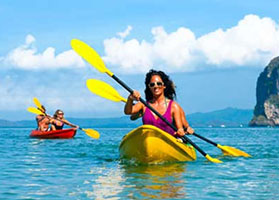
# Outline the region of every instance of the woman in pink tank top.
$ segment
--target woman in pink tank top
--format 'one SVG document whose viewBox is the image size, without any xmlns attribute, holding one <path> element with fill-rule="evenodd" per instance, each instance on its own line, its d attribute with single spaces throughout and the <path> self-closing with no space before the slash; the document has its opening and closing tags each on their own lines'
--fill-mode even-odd
<svg viewBox="0 0 279 200">
<path fill-rule="evenodd" d="M 134 91 L 132 95 L 129 96 L 124 110 L 125 114 L 135 114 L 142 111 L 143 115 L 142 120 L 144 124 L 148 124 L 153 125 L 169 133 L 174 136 L 181 136 L 185 135 L 183 127 L 183 121 L 182 123 L 183 118 L 181 115 L 181 107 L 173 100 L 176 95 L 173 82 L 170 79 L 164 72 L 160 71 L 151 70 L 146 74 L 145 85 L 146 85 L 145 92 L 146 99 L 148 104 L 152 107 L 171 123 L 173 123 L 178 129 L 177 133 L 163 121 L 148 108 L 143 104 L 139 102 L 133 106 L 133 99 L 138 101 L 140 97 L 140 93 L 138 91 Z"/>
</svg>

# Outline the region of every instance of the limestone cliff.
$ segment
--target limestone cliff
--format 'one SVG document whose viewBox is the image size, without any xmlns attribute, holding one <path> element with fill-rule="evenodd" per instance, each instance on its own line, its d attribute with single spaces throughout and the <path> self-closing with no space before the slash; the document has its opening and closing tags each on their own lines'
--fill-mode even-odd
<svg viewBox="0 0 279 200">
<path fill-rule="evenodd" d="M 272 59 L 271 61 L 258 78 L 257 82 L 256 93 L 256 97 L 257 101 L 256 105 L 254 109 L 254 118 L 250 121 L 249 126 L 279 126 L 279 57 Z"/>
</svg>

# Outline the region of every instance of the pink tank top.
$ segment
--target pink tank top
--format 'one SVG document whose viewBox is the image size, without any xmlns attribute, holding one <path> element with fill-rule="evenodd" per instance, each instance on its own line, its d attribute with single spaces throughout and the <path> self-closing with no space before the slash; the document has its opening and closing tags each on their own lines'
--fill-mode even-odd
<svg viewBox="0 0 279 200">
<path fill-rule="evenodd" d="M 147 107 L 146 106 L 145 112 L 142 118 L 143 124 L 146 124 L 155 126 L 159 128 L 172 135 L 174 135 L 175 131 L 163 121 L 158 117 L 156 120 L 155 116 L 151 113 L 153 112 Z M 173 123 L 172 117 L 171 114 L 171 106 L 173 101 L 171 99 L 169 103 L 169 104 L 165 113 L 162 115 L 165 119 L 171 123 Z"/>
</svg>

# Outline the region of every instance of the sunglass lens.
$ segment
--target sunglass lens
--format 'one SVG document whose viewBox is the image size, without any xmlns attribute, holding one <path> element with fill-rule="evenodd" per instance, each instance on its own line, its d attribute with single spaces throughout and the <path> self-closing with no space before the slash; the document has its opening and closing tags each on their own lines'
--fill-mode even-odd
<svg viewBox="0 0 279 200">
<path fill-rule="evenodd" d="M 164 84 L 161 82 L 157 82 L 157 86 L 162 86 Z"/>
</svg>

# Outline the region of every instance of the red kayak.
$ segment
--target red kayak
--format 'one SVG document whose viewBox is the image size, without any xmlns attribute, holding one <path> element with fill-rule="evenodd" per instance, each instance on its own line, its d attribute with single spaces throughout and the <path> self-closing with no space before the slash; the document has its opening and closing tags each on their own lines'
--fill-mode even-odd
<svg viewBox="0 0 279 200">
<path fill-rule="evenodd" d="M 72 138 L 74 137 L 76 133 L 76 129 L 71 128 L 69 129 L 58 130 L 52 131 L 45 131 L 33 130 L 30 135 L 30 137 L 38 138 L 43 139 L 65 139 Z"/>
</svg>

